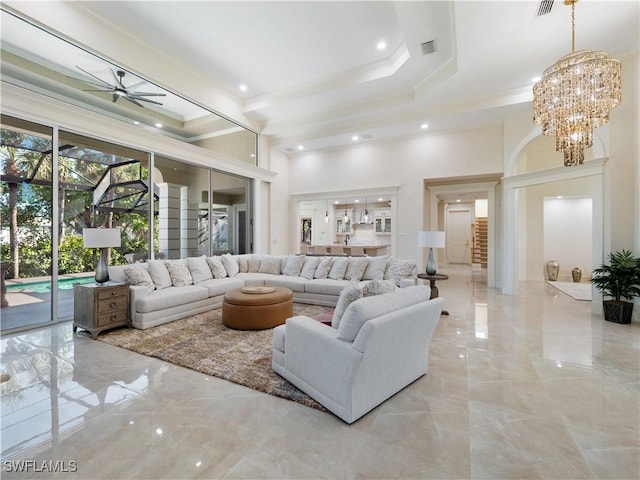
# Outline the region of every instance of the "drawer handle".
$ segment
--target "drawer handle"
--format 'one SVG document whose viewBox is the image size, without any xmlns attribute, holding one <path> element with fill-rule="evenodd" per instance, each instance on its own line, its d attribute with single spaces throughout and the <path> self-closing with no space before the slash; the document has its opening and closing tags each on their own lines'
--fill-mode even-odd
<svg viewBox="0 0 640 480">
<path fill-rule="evenodd" d="M 117 319 L 117 315 L 116 314 L 112 314 L 110 318 L 110 320 L 115 320 Z"/>
<path fill-rule="evenodd" d="M 112 297 L 114 294 L 115 296 L 117 292 L 113 291 L 111 293 Z"/>
<path fill-rule="evenodd" d="M 110 304 L 110 308 L 115 308 L 117 305 L 117 303 L 115 302 L 111 302 Z"/>
</svg>

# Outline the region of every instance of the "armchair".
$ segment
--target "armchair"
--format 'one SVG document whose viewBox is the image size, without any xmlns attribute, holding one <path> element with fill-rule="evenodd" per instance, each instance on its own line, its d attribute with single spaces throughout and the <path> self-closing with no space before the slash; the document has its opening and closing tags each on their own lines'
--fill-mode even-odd
<svg viewBox="0 0 640 480">
<path fill-rule="evenodd" d="M 272 366 L 273 370 L 313 398 L 347 423 L 352 423 L 426 373 L 428 368 L 428 351 L 431 338 L 438 324 L 444 301 L 441 297 L 429 301 L 429 287 L 415 286 L 396 290 L 391 293 L 358 299 L 348 307 L 336 329 L 305 316 L 291 317 L 285 324 L 274 329 Z"/>
</svg>

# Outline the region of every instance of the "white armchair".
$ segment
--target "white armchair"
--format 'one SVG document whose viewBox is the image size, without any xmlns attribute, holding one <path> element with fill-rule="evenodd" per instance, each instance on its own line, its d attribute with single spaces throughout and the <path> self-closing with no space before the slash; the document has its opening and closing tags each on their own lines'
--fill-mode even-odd
<svg viewBox="0 0 640 480">
<path fill-rule="evenodd" d="M 353 422 L 427 372 L 428 366 L 428 351 L 431 338 L 438 324 L 444 301 L 440 298 L 429 300 L 429 287 L 415 286 L 396 290 L 391 293 L 359 299 L 348 307 L 336 329 L 305 316 L 292 317 L 274 330 L 272 367 L 276 372 L 313 398 L 347 423 Z"/>
</svg>

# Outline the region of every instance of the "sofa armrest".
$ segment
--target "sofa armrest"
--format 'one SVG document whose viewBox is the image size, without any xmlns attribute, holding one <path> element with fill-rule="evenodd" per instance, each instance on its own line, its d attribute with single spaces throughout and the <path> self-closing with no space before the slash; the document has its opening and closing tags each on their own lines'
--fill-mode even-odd
<svg viewBox="0 0 640 480">
<path fill-rule="evenodd" d="M 136 308 L 136 301 L 141 298 L 148 296 L 149 292 L 148 287 L 140 285 L 130 285 L 130 317 L 133 322 L 135 316 Z"/>
<path fill-rule="evenodd" d="M 286 323 L 285 352 L 285 368 L 297 377 L 314 388 L 341 405 L 345 405 L 350 394 L 350 387 L 363 355 L 352 348 L 352 342 L 347 342 L 337 339 L 336 330 L 329 326 L 305 316 L 290 317 Z"/>
</svg>

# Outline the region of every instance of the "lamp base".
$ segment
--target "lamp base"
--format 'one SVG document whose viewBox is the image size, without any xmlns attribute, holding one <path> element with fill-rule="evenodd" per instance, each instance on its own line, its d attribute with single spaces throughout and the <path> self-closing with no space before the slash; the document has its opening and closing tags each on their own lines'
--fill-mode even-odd
<svg viewBox="0 0 640 480">
<path fill-rule="evenodd" d="M 102 247 L 96 268 L 95 277 L 96 283 L 101 284 L 105 283 L 109 281 L 109 275 L 107 263 L 108 249 Z"/>
<path fill-rule="evenodd" d="M 427 263 L 426 270 L 427 275 L 435 275 L 437 271 L 437 268 L 433 252 L 433 248 L 429 247 L 429 251 Z"/>
</svg>

